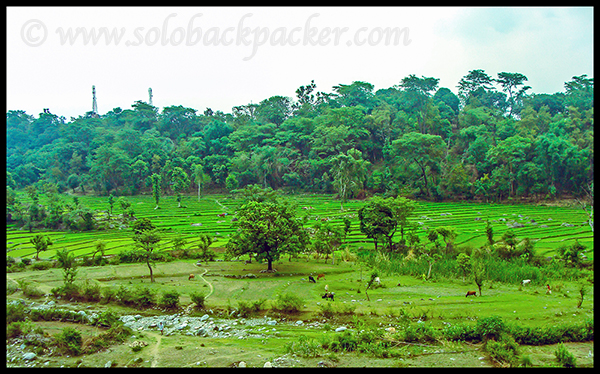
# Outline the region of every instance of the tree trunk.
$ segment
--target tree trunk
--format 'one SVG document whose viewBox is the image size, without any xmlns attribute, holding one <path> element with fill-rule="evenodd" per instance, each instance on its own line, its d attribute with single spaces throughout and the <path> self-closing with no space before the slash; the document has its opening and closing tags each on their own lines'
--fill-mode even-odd
<svg viewBox="0 0 600 374">
<path fill-rule="evenodd" d="M 150 259 L 148 255 L 147 261 L 147 265 L 149 269 L 150 273 L 151 283 L 154 283 L 153 271 L 151 266 L 150 263 Z"/>
<path fill-rule="evenodd" d="M 270 259 L 268 259 L 268 267 L 267 271 L 272 271 L 272 260 Z"/>
</svg>

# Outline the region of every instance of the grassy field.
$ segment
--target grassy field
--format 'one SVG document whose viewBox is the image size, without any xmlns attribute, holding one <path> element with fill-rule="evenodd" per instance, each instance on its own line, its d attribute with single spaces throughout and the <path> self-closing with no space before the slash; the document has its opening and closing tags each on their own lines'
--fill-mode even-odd
<svg viewBox="0 0 600 374">
<path fill-rule="evenodd" d="M 538 253 L 551 256 L 559 246 L 572 244 L 576 239 L 588 248 L 587 258 L 593 259 L 593 234 L 586 222 L 586 214 L 582 209 L 536 205 L 511 205 L 464 203 L 440 203 L 420 202 L 410 221 L 415 225 L 416 232 L 425 239 L 426 227 L 454 226 L 458 235 L 454 242 L 458 245 L 477 247 L 486 243 L 485 231 L 486 219 L 491 221 L 497 240 L 515 222 L 524 226 L 513 229 L 520 238 L 528 237 L 535 241 Z M 150 218 L 154 224 L 164 231 L 163 249 L 168 250 L 172 245 L 169 240 L 179 235 L 187 239 L 189 247 L 197 243 L 199 234 L 208 234 L 214 238 L 213 248 L 224 247 L 232 230 L 232 218 L 242 201 L 230 195 L 206 195 L 200 201 L 194 196 L 185 196 L 183 202 L 184 208 L 178 208 L 174 197 L 169 196 L 161 198 L 160 209 L 154 210 L 154 201 L 148 194 L 128 197 L 138 218 Z M 343 216 L 349 218 L 352 223 L 351 230 L 347 238 L 347 244 L 352 248 L 364 247 L 369 249 L 374 244 L 359 231 L 357 212 L 366 202 L 353 200 L 344 204 L 344 211 L 340 211 L 340 203 L 330 195 L 304 195 L 285 196 L 298 204 L 298 217 L 309 216 L 308 226 L 325 217 L 341 225 Z M 114 220 L 113 229 L 79 233 L 55 231 L 45 233 L 53 239 L 54 244 L 48 252 L 40 254 L 42 258 L 52 258 L 56 249 L 67 248 L 77 256 L 91 253 L 97 240 L 106 242 L 106 255 L 114 254 L 133 245 L 131 230 Z M 7 225 L 7 255 L 14 257 L 31 257 L 36 254 L 29 240 L 34 234 Z M 79 196 L 80 204 L 95 210 L 107 212 L 108 208 L 107 197 Z M 113 215 L 119 215 L 122 211 L 115 204 Z M 71 197 L 63 195 L 64 200 L 70 202 Z M 228 213 L 223 217 L 218 215 Z"/>
<path fill-rule="evenodd" d="M 465 298 L 465 291 L 473 288 L 473 284 L 459 280 L 427 281 L 407 276 L 381 276 L 383 286 L 364 292 L 369 270 L 356 263 L 339 261 L 334 265 L 324 264 L 322 260 L 294 259 L 276 262 L 277 274 L 259 273 L 265 266 L 260 264 L 246 264 L 240 261 L 214 262 L 197 266 L 192 262 L 182 261 L 155 264 L 156 283 L 149 283 L 147 267 L 143 264 L 126 264 L 115 266 L 79 268 L 78 282 L 98 282 L 102 288 L 147 287 L 159 294 L 175 290 L 181 294 L 180 301 L 183 308 L 192 302 L 189 296 L 193 291 L 208 294 L 204 310 L 191 312 L 190 316 L 200 316 L 209 311 L 214 316 L 226 317 L 244 301 L 265 299 L 264 309 L 257 317 L 267 316 L 289 320 L 320 321 L 330 328 L 310 329 L 281 322 L 273 328 L 269 339 L 230 339 L 202 338 L 177 334 L 162 337 L 151 331 L 136 332 L 131 341 L 142 339 L 151 345 L 138 354 L 145 361 L 139 366 L 184 367 L 206 366 L 219 368 L 244 359 L 251 366 L 261 366 L 266 362 L 285 355 L 286 345 L 297 340 L 300 335 L 318 339 L 339 326 L 354 328 L 358 321 L 375 328 L 399 327 L 406 323 L 416 324 L 418 320 L 438 330 L 446 324 L 475 324 L 477 319 L 500 315 L 506 323 L 533 327 L 577 323 L 594 318 L 594 290 L 588 293 L 581 308 L 577 308 L 578 285 L 574 282 L 560 282 L 551 295 L 546 295 L 544 284 L 531 284 L 525 287 L 494 283 L 486 285 L 480 298 Z M 319 358 L 298 358 L 292 364 L 296 366 L 315 366 L 324 361 L 336 366 L 437 366 L 490 367 L 494 362 L 482 359 L 481 344 L 446 343 L 406 346 L 401 359 L 385 359 L 351 353 L 333 355 L 325 353 Z M 60 269 L 7 273 L 7 283 L 25 281 L 45 292 L 63 283 Z M 81 358 L 85 365 L 100 366 L 111 360 L 122 367 L 135 357 L 126 345 L 118 345 L 110 350 Z M 282 315 L 273 309 L 278 294 L 296 294 L 303 300 L 300 314 Z M 535 365 L 553 365 L 553 346 L 522 346 L 521 350 L 528 353 Z M 585 343 L 570 343 L 569 348 L 577 351 L 579 365 L 593 365 L 593 359 L 586 356 L 593 347 L 593 342 Z M 133 310 L 113 305 L 89 304 L 93 310 L 112 309 L 124 314 L 161 314 L 160 309 Z M 50 357 L 51 366 L 76 365 L 79 358 Z M 324 304 L 347 313 L 325 318 L 322 313 Z M 333 302 L 321 299 L 325 283 L 336 296 Z M 315 283 L 308 282 L 307 277 L 316 271 L 324 273 L 326 277 Z M 61 331 L 56 322 L 41 326 L 50 333 Z M 237 279 L 231 276 L 255 273 L 256 278 Z M 198 274 L 194 280 L 188 280 L 188 273 Z M 21 293 L 17 292 L 8 298 L 21 298 Z M 453 355 L 439 354 L 440 350 L 449 352 Z"/>
</svg>

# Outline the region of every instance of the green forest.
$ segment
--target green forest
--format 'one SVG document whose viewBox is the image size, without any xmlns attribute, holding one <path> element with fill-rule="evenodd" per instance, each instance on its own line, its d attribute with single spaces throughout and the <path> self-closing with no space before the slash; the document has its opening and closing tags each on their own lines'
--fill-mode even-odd
<svg viewBox="0 0 600 374">
<path fill-rule="evenodd" d="M 359 81 L 334 86 L 329 93 L 318 91 L 314 81 L 297 89 L 295 98 L 272 96 L 260 102 L 234 106 L 229 114 L 207 108 L 201 113 L 197 109 L 174 105 L 160 109 L 141 100 L 134 102 L 129 109 L 115 108 L 103 115 L 91 112 L 69 120 L 46 109 L 37 118 L 20 110 L 7 110 L 7 199 L 17 190 L 32 186 L 39 190 L 118 196 L 151 193 L 153 182 L 158 183 L 162 194 L 201 194 L 207 191 L 231 191 L 251 185 L 293 192 L 336 193 L 341 200 L 378 195 L 407 197 L 431 201 L 469 200 L 491 202 L 518 200 L 537 201 L 581 197 L 593 191 L 593 77 L 575 76 L 564 84 L 564 92 L 536 94 L 527 84 L 527 77 L 519 73 L 499 72 L 495 77 L 482 70 L 471 70 L 457 84 L 458 96 L 448 88 L 440 87 L 438 78 L 410 75 L 400 80 L 397 85 L 375 91 L 371 83 Z"/>
</svg>

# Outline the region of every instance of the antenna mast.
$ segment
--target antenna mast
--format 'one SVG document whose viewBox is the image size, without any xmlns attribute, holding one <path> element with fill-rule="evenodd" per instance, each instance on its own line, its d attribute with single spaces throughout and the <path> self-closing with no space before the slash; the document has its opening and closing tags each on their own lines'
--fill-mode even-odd
<svg viewBox="0 0 600 374">
<path fill-rule="evenodd" d="M 92 109 L 92 116 L 97 117 L 98 115 L 98 109 L 97 107 L 96 92 L 94 84 L 92 87 L 93 100 Z"/>
</svg>

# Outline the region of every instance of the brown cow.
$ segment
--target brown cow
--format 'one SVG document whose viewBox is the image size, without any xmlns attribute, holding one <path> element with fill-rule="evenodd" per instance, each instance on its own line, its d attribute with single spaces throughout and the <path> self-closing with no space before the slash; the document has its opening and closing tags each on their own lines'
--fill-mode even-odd
<svg viewBox="0 0 600 374">
<path fill-rule="evenodd" d="M 325 274 L 318 274 L 317 276 L 317 280 L 321 280 L 320 279 L 325 277 Z"/>
<path fill-rule="evenodd" d="M 195 275 L 194 274 L 190 274 L 188 278 L 188 280 L 194 279 L 195 277 Z"/>
<path fill-rule="evenodd" d="M 471 296 L 476 296 L 476 291 L 467 291 L 466 297 Z"/>
</svg>

